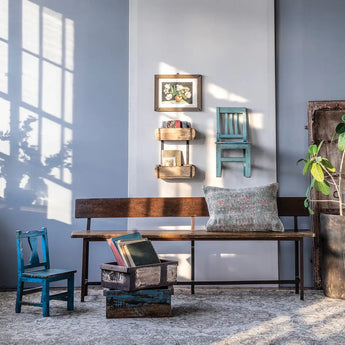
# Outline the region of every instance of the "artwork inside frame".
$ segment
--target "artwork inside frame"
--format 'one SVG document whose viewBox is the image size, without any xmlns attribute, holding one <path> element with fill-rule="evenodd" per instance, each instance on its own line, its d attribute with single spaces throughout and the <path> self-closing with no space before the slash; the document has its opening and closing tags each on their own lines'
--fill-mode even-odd
<svg viewBox="0 0 345 345">
<path fill-rule="evenodd" d="M 201 111 L 202 108 L 201 103 L 201 91 L 202 75 L 184 75 L 176 74 L 174 75 L 155 75 L 155 86 L 154 109 L 156 111 Z"/>
</svg>

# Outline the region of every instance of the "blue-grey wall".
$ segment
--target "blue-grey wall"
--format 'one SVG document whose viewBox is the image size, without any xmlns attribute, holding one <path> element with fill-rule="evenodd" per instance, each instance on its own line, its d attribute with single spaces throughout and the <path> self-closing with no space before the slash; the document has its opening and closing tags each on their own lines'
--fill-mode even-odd
<svg viewBox="0 0 345 345">
<path fill-rule="evenodd" d="M 16 260 L 15 233 L 17 229 L 28 230 L 47 225 L 52 264 L 56 267 L 74 268 L 78 270 L 76 285 L 80 284 L 82 241 L 70 239 L 71 230 L 85 229 L 85 221 L 74 220 L 74 202 L 75 198 L 96 197 L 127 196 L 128 88 L 128 1 L 122 0 L 23 0 L 9 0 L 9 36 L 0 39 L 8 48 L 9 61 L 8 82 L 8 91 L 0 92 L 0 106 L 10 105 L 9 121 L 10 132 L 5 131 L 8 127 L 0 128 L 1 143 L 10 147 L 9 152 L 0 145 L 0 191 L 4 192 L 0 200 L 0 287 L 16 287 Z M 101 263 L 112 259 L 112 253 L 101 247 L 91 259 L 99 258 Z M 51 41 L 52 45 L 46 45 L 45 36 L 59 37 L 60 33 L 66 39 Z M 27 68 L 23 64 L 28 58 L 37 62 L 38 72 L 34 69 L 35 62 Z M 23 24 L 26 31 L 33 28 L 29 39 L 21 37 Z M 60 99 L 48 98 L 52 90 L 60 94 Z M 57 111 L 50 109 L 47 100 L 56 105 Z M 52 52 L 63 59 L 55 58 Z M 4 111 L 0 116 L 8 116 Z M 99 275 L 98 269 L 93 275 Z M 121 221 L 118 226 L 125 226 Z M 31 95 L 26 97 L 24 91 Z"/>
<path fill-rule="evenodd" d="M 124 0 L 68 0 L 24 1 L 25 5 L 36 4 L 42 12 L 44 7 L 74 22 L 74 42 L 73 93 L 73 121 L 63 121 L 46 112 L 41 103 L 34 107 L 22 100 L 22 0 L 9 0 L 9 39 L 1 37 L 1 42 L 8 46 L 9 63 L 8 80 L 8 91 L 0 91 L 0 105 L 10 105 L 10 137 L 4 135 L 5 128 L 0 128 L 1 140 L 10 143 L 10 152 L 0 151 L 0 192 L 4 188 L 4 195 L 0 199 L 0 287 L 16 287 L 15 230 L 47 226 L 53 265 L 79 269 L 76 284 L 80 283 L 81 241 L 69 239 L 72 230 L 85 227 L 85 222 L 73 219 L 73 201 L 79 197 L 127 196 L 127 182 L 128 74 L 128 1 Z M 307 133 L 304 127 L 307 123 L 307 101 L 312 100 L 329 100 L 344 99 L 345 71 L 345 47 L 342 40 L 345 35 L 345 2 L 341 0 L 277 0 L 276 22 L 277 30 L 276 42 L 277 58 L 277 101 L 278 175 L 281 196 L 303 196 L 307 183 L 296 166 L 295 161 L 306 153 L 307 146 Z M 43 133 L 42 123 L 46 121 L 62 126 L 72 134 L 72 140 L 62 145 L 62 154 L 54 154 L 51 160 L 41 160 L 42 149 L 49 141 L 49 133 Z M 53 204 L 54 192 L 60 199 L 67 195 L 64 206 L 71 209 L 71 222 L 59 216 L 58 205 Z M 94 242 L 91 259 L 104 262 L 113 256 L 104 247 Z M 293 259 L 286 247 L 282 245 L 280 265 L 282 278 L 290 274 L 288 265 Z M 312 283 L 311 256 L 311 243 L 306 243 L 307 285 Z M 37 114 L 37 119 L 21 127 L 20 114 L 27 115 L 31 113 Z M 36 130 L 44 139 L 42 143 L 39 139 L 36 146 L 26 140 Z M 65 181 L 56 174 L 57 169 L 73 177 Z M 109 222 L 102 222 L 101 227 L 114 227 Z M 64 99 L 71 99 L 71 92 L 67 90 L 67 94 Z M 41 84 L 39 88 L 42 97 L 44 91 Z M 72 152 L 72 167 L 68 164 Z M 98 269 L 91 273 L 97 277 Z M 2 112 L 0 116 L 5 117 L 7 112 Z M 118 226 L 126 226 L 120 222 Z"/>
<path fill-rule="evenodd" d="M 345 100 L 345 47 L 344 43 L 345 31 L 345 0 L 276 0 L 276 53 L 276 66 L 278 146 L 278 176 L 281 196 L 304 196 L 308 182 L 307 178 L 301 177 L 302 165 L 296 168 L 296 161 L 306 155 L 308 144 L 307 130 L 304 128 L 307 124 L 307 102 L 317 100 Z M 312 255 L 311 243 L 309 241 L 306 245 L 306 284 L 310 285 L 312 281 L 311 259 Z M 287 247 L 282 245 L 281 256 L 281 271 L 283 278 L 288 272 L 287 264 L 293 259 L 287 255 Z"/>
</svg>

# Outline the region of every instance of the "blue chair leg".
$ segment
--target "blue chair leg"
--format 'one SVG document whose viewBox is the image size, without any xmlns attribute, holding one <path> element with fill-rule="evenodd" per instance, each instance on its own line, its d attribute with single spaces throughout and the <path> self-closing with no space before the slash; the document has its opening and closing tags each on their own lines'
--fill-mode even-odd
<svg viewBox="0 0 345 345">
<path fill-rule="evenodd" d="M 17 289 L 16 303 L 16 307 L 15 309 L 16 313 L 20 313 L 21 311 L 21 305 L 23 293 L 24 283 L 20 280 L 18 280 Z"/>
<path fill-rule="evenodd" d="M 221 148 L 218 144 L 216 148 L 216 175 L 217 177 L 221 177 Z"/>
<path fill-rule="evenodd" d="M 43 316 L 45 317 L 49 316 L 49 301 L 50 303 L 49 294 L 49 282 L 45 280 L 42 284 L 42 298 Z"/>
<path fill-rule="evenodd" d="M 246 150 L 245 148 L 245 156 L 244 173 L 245 177 L 250 177 L 251 175 L 251 161 L 250 152 L 250 148 L 249 146 Z"/>
<path fill-rule="evenodd" d="M 74 276 L 73 274 L 69 276 L 68 281 L 68 292 L 67 309 L 69 310 L 73 310 L 74 308 Z"/>
</svg>

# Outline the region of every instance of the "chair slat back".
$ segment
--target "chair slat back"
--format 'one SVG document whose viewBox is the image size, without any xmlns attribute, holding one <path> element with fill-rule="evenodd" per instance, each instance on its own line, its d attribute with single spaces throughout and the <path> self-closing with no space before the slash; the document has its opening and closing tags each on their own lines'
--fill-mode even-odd
<svg viewBox="0 0 345 345">
<path fill-rule="evenodd" d="M 47 233 L 47 229 L 42 227 L 42 230 L 36 231 L 30 231 L 26 232 L 18 231 L 16 232 L 17 248 L 17 254 L 18 270 L 19 274 L 23 273 L 26 269 L 39 267 L 50 268 L 49 255 Z M 29 245 L 30 251 L 30 256 L 29 263 L 26 263 L 26 260 L 24 258 L 24 243 L 27 239 Z M 38 248 L 39 244 L 39 239 L 41 239 L 42 254 L 40 259 Z"/>
<path fill-rule="evenodd" d="M 225 139 L 237 139 L 247 143 L 247 108 L 229 107 L 217 107 L 217 143 Z"/>
</svg>

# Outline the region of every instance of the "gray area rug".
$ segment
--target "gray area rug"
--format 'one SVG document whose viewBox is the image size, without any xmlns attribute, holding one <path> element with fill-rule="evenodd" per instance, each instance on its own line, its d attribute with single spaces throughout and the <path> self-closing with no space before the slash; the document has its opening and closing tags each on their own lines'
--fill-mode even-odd
<svg viewBox="0 0 345 345">
<path fill-rule="evenodd" d="M 80 303 L 80 292 L 76 291 L 75 311 L 67 311 L 65 302 L 51 301 L 51 317 L 42 318 L 42 308 L 23 306 L 20 314 L 15 314 L 15 292 L 0 292 L 0 344 L 82 344 L 151 345 L 197 345 L 210 344 L 215 345 L 236 344 L 345 344 L 345 301 L 326 298 L 321 291 L 306 290 L 304 302 L 291 290 L 241 289 L 218 289 L 196 288 L 196 294 L 192 296 L 187 288 L 175 288 L 175 293 L 172 298 L 172 317 L 158 318 L 105 319 L 105 299 L 101 289 L 91 289 L 84 303 Z M 39 293 L 23 297 L 39 300 Z"/>
</svg>

